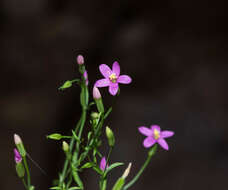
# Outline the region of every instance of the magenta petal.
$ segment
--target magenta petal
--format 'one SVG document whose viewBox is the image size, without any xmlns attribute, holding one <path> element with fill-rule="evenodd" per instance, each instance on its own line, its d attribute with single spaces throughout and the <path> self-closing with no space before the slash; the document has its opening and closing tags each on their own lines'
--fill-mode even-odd
<svg viewBox="0 0 228 190">
<path fill-rule="evenodd" d="M 105 170 L 106 164 L 106 160 L 104 156 L 101 160 L 100 164 L 100 168 L 103 172 Z"/>
<path fill-rule="evenodd" d="M 144 140 L 143 145 L 145 148 L 148 148 L 150 147 L 157 142 L 156 141 L 153 137 L 148 137 Z"/>
<path fill-rule="evenodd" d="M 170 137 L 174 135 L 174 132 L 172 131 L 162 131 L 160 134 L 162 138 L 166 138 Z"/>
<path fill-rule="evenodd" d="M 117 94 L 118 90 L 119 86 L 118 88 L 118 83 L 110 83 L 109 90 L 110 94 L 114 96 Z"/>
<path fill-rule="evenodd" d="M 159 138 L 157 141 L 162 148 L 166 150 L 170 149 L 169 148 L 167 143 L 163 138 Z"/>
<path fill-rule="evenodd" d="M 153 133 L 154 133 L 154 129 L 155 129 L 160 132 L 161 130 L 159 126 L 157 125 L 152 125 L 150 126 Z"/>
<path fill-rule="evenodd" d="M 120 74 L 120 67 L 118 62 L 116 61 L 115 61 L 112 66 L 112 71 L 116 74 L 117 78 Z"/>
<path fill-rule="evenodd" d="M 99 67 L 99 69 L 102 74 L 105 78 L 109 78 L 109 77 L 112 73 L 111 69 L 109 68 L 110 67 L 105 64 L 101 64 Z"/>
<path fill-rule="evenodd" d="M 131 83 L 132 80 L 130 76 L 126 75 L 122 75 L 118 77 L 117 81 L 118 83 L 127 84 Z"/>
<path fill-rule="evenodd" d="M 138 128 L 139 132 L 146 136 L 152 136 L 152 134 L 153 134 L 151 129 L 150 129 L 146 127 L 142 126 Z"/>
<path fill-rule="evenodd" d="M 96 80 L 95 86 L 98 87 L 106 87 L 110 85 L 110 81 L 107 79 L 101 79 L 97 81 Z"/>
</svg>

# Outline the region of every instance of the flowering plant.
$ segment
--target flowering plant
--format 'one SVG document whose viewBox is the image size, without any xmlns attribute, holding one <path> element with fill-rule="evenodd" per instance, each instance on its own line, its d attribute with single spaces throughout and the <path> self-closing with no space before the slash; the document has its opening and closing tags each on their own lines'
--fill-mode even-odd
<svg viewBox="0 0 228 190">
<path fill-rule="evenodd" d="M 88 87 L 89 83 L 87 70 L 86 70 L 83 56 L 79 55 L 77 61 L 81 78 L 79 79 L 67 80 L 58 90 L 64 90 L 71 87 L 75 84 L 77 84 L 81 87 L 80 100 L 82 112 L 81 116 L 72 132 L 70 136 L 63 135 L 58 133 L 54 133 L 47 136 L 48 139 L 62 141 L 62 148 L 65 155 L 65 160 L 62 171 L 59 174 L 57 182 L 53 183 L 53 187 L 49 189 L 60 190 L 68 190 L 85 189 L 85 185 L 80 176 L 83 171 L 87 169 L 93 169 L 99 176 L 99 181 L 98 185 L 100 190 L 106 190 L 108 179 L 112 170 L 123 165 L 123 163 L 119 162 L 109 164 L 111 153 L 115 145 L 115 137 L 112 129 L 106 126 L 105 131 L 109 147 L 109 151 L 107 155 L 103 155 L 100 151 L 101 141 L 101 136 L 104 126 L 104 122 L 112 111 L 112 107 L 107 109 L 104 107 L 101 94 L 98 88 L 103 87 L 109 87 L 109 93 L 114 96 L 119 95 L 119 84 L 130 84 L 132 81 L 131 77 L 127 75 L 120 75 L 120 67 L 118 62 L 114 62 L 111 70 L 108 65 L 103 64 L 99 66 L 99 69 L 104 78 L 96 81 L 93 88 L 93 101 L 89 101 L 89 92 Z M 156 152 L 157 148 L 157 143 L 165 150 L 169 149 L 168 145 L 165 139 L 174 135 L 174 132 L 170 131 L 162 131 L 158 125 L 153 125 L 149 128 L 142 126 L 138 128 L 139 132 L 146 136 L 142 146 L 149 149 L 146 160 L 135 176 L 128 182 L 126 180 L 131 168 L 132 163 L 129 163 L 122 176 L 119 177 L 111 190 L 126 190 L 132 186 L 138 179 L 148 165 L 151 159 Z M 14 150 L 16 166 L 16 172 L 27 190 L 33 190 L 36 188 L 31 184 L 30 170 L 27 161 L 28 154 L 20 137 L 15 133 L 14 138 L 16 147 Z M 87 119 L 90 125 L 89 131 L 85 138 L 82 136 Z M 94 104 L 96 108 L 93 107 Z"/>
</svg>

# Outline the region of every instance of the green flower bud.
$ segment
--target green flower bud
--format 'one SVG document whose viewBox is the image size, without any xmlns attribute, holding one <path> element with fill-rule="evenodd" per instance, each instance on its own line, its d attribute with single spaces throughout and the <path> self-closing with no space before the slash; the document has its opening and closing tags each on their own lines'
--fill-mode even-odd
<svg viewBox="0 0 228 190">
<path fill-rule="evenodd" d="M 48 139 L 59 140 L 62 138 L 62 135 L 58 133 L 54 133 L 52 134 L 47 136 Z"/>
<path fill-rule="evenodd" d="M 99 117 L 99 113 L 95 112 L 92 112 L 91 115 L 92 120 L 98 119 Z"/>
<path fill-rule="evenodd" d="M 67 144 L 64 140 L 62 143 L 62 148 L 64 152 L 68 152 L 69 151 L 69 147 L 68 142 Z"/>
<path fill-rule="evenodd" d="M 16 164 L 16 171 L 19 178 L 23 178 L 25 175 L 25 170 L 23 165 L 22 162 L 20 162 Z"/>
<path fill-rule="evenodd" d="M 70 88 L 72 85 L 72 81 L 67 80 L 60 88 L 59 86 L 59 90 L 63 90 L 67 88 Z"/>
<path fill-rule="evenodd" d="M 108 141 L 109 146 L 113 147 L 115 143 L 115 138 L 113 133 L 111 129 L 107 126 L 106 129 L 106 134 Z"/>
</svg>

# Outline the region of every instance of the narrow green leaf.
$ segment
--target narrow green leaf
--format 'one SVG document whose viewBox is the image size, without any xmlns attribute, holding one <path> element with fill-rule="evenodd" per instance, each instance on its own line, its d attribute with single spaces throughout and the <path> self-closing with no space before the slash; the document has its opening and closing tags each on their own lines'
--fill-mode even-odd
<svg viewBox="0 0 228 190">
<path fill-rule="evenodd" d="M 125 179 L 121 177 L 117 180 L 117 181 L 112 189 L 113 190 L 121 190 L 125 182 Z"/>
<path fill-rule="evenodd" d="M 61 190 L 61 187 L 55 186 L 57 187 L 52 187 L 48 189 L 57 190 Z"/>
<path fill-rule="evenodd" d="M 109 172 L 113 169 L 122 165 L 124 165 L 124 163 L 118 162 L 111 164 L 106 170 L 104 176 L 106 176 L 108 172 Z"/>
<path fill-rule="evenodd" d="M 71 187 L 67 190 L 73 190 L 82 189 L 80 187 Z"/>
<path fill-rule="evenodd" d="M 112 111 L 112 107 L 110 107 L 106 113 L 105 112 L 104 119 L 106 119 Z"/>
<path fill-rule="evenodd" d="M 94 163 L 90 162 L 88 162 L 84 164 L 81 168 L 82 169 L 86 168 L 90 168 L 94 166 Z"/>
<path fill-rule="evenodd" d="M 94 166 L 92 169 L 96 171 L 98 174 L 102 175 L 103 173 L 103 172 L 98 166 Z"/>
</svg>

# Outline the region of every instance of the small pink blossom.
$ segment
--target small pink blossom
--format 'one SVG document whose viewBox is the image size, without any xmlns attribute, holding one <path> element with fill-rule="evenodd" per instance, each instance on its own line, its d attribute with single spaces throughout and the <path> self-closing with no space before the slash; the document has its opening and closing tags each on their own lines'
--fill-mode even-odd
<svg viewBox="0 0 228 190">
<path fill-rule="evenodd" d="M 112 66 L 112 70 L 105 64 L 101 64 L 99 67 L 99 69 L 102 74 L 105 78 L 100 80 L 96 81 L 95 86 L 98 87 L 105 87 L 109 86 L 109 90 L 110 94 L 114 96 L 117 94 L 119 87 L 119 83 L 123 84 L 127 84 L 131 83 L 132 80 L 130 76 L 126 75 L 120 75 L 120 68 L 119 63 L 115 61 Z"/>
<path fill-rule="evenodd" d="M 139 132 L 146 136 L 147 136 L 143 143 L 143 146 L 146 148 L 148 148 L 152 146 L 156 143 L 158 143 L 163 149 L 168 150 L 169 148 L 167 143 L 164 139 L 170 137 L 174 135 L 174 132 L 172 131 L 161 131 L 160 127 L 157 125 L 151 125 L 151 127 L 149 128 L 142 126 L 138 128 Z"/>
<path fill-rule="evenodd" d="M 22 158 L 20 154 L 16 148 L 14 148 L 14 158 L 16 163 L 20 163 L 22 160 Z"/>
<path fill-rule="evenodd" d="M 106 167 L 106 158 L 104 157 L 102 157 L 100 164 L 100 169 L 103 171 L 106 169 L 104 168 L 109 166 L 107 165 Z"/>
</svg>

